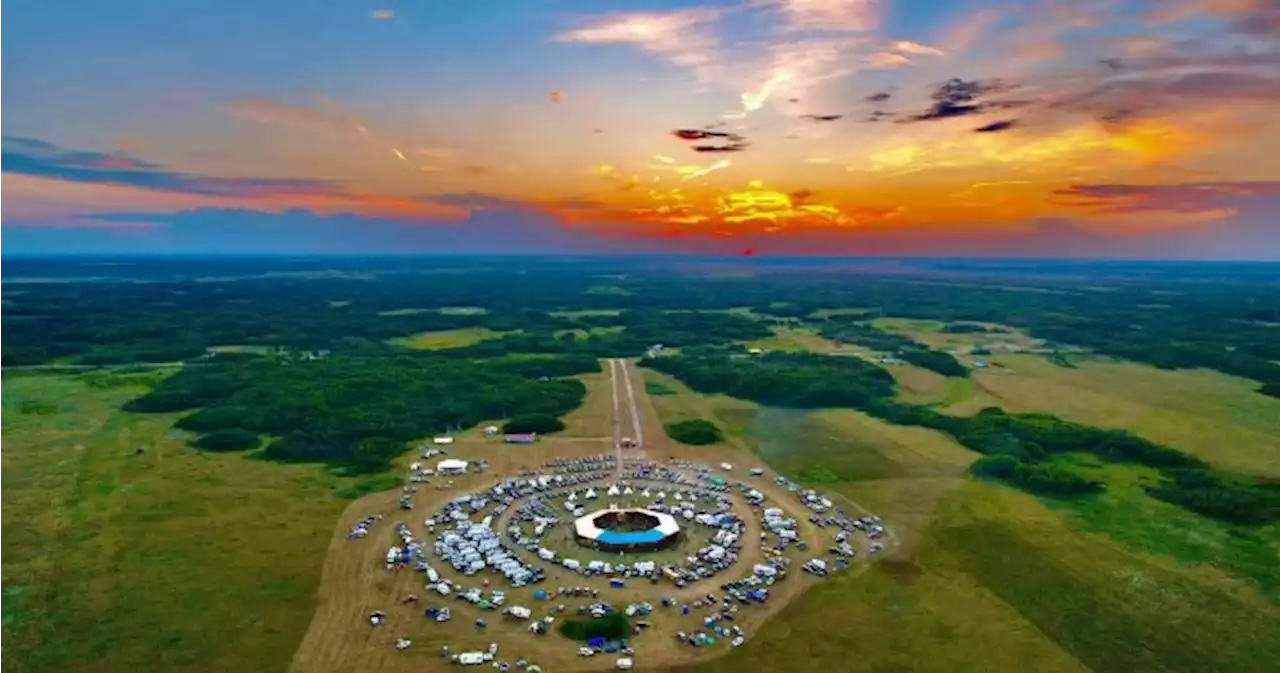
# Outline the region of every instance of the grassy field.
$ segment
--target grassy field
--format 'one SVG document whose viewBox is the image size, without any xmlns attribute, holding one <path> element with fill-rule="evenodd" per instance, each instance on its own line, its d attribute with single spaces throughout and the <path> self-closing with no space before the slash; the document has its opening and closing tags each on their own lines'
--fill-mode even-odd
<svg viewBox="0 0 1280 673">
<path fill-rule="evenodd" d="M 499 338 L 503 333 L 483 328 L 467 328 L 460 329 L 422 332 L 411 336 L 391 340 L 392 343 L 418 349 L 433 350 L 455 348 L 471 345 L 485 340 Z"/>
<path fill-rule="evenodd" d="M 953 413 L 968 414 L 987 406 L 1000 406 L 1009 411 L 1046 411 L 1090 426 L 1128 428 L 1147 438 L 1194 454 L 1223 467 L 1274 477 L 1280 476 L 1280 400 L 1255 393 L 1257 383 L 1205 370 L 1167 371 L 1132 363 L 1097 360 L 1081 360 L 1075 368 L 1062 368 L 1034 355 L 1010 355 L 991 358 L 1006 369 L 974 373 L 975 394 L 968 400 L 949 408 Z"/>
<path fill-rule="evenodd" d="M 1280 651 L 1280 608 L 1246 574 L 1276 577 L 1275 548 L 1265 549 L 1267 531 L 1241 543 L 1212 521 L 1163 519 L 1164 511 L 1127 519 L 1116 507 L 1104 514 L 1068 506 L 1052 506 L 1006 487 L 954 476 L 887 476 L 821 484 L 822 488 L 842 493 L 884 517 L 903 544 L 898 551 L 859 576 L 836 576 L 809 591 L 743 647 L 724 658 L 686 669 L 701 672 L 744 670 L 833 670 L 886 671 L 1269 671 Z M 869 472 L 894 473 L 884 465 L 946 468 L 946 455 L 929 456 L 916 451 L 901 459 L 886 453 Z M 794 446 L 819 454 L 807 436 L 796 436 Z M 891 441 L 876 444 L 877 451 L 895 451 Z M 828 451 L 849 451 L 831 442 Z"/>
<path fill-rule="evenodd" d="M 575 310 L 550 311 L 549 314 L 555 317 L 568 318 L 611 316 L 616 316 L 622 313 L 622 309 L 580 309 Z"/>
<path fill-rule="evenodd" d="M 362 490 L 362 482 L 340 480 L 312 467 L 285 467 L 238 455 L 208 455 L 188 449 L 186 435 L 171 429 L 173 416 L 125 414 L 118 405 L 143 391 L 144 375 L 119 376 L 99 373 L 75 377 L 33 376 L 4 378 L 3 524 L 6 556 L 3 566 L 3 630 L 7 671 L 87 671 L 160 670 L 173 671 L 284 670 L 308 625 L 324 554 L 335 518 L 345 505 L 334 490 Z"/>
<path fill-rule="evenodd" d="M 768 351 L 805 351 L 826 353 L 852 349 L 845 348 L 841 345 L 817 335 L 813 330 L 807 328 L 778 326 L 773 326 L 773 337 L 745 342 L 747 348 L 758 348 Z"/>
<path fill-rule="evenodd" d="M 1280 528 L 1239 529 L 1197 516 L 1145 496 L 1140 487 L 1152 473 L 1079 459 L 1079 469 L 1103 471 L 1112 488 L 1103 496 L 1070 502 L 1047 501 L 963 475 L 974 454 L 942 435 L 921 429 L 891 426 L 853 411 L 800 411 L 765 408 L 726 398 L 700 395 L 648 371 L 645 378 L 675 391 L 652 399 L 665 420 L 707 416 L 730 432 L 730 441 L 749 448 L 779 471 L 856 501 L 885 518 L 901 545 L 896 552 L 861 575 L 835 577 L 816 586 L 729 656 L 680 670 L 703 672 L 764 670 L 955 671 L 1269 671 L 1280 651 Z"/>
<path fill-rule="evenodd" d="M 272 346 L 250 345 L 220 345 L 211 347 L 207 350 L 216 353 L 243 354 L 266 354 L 270 353 L 274 350 Z"/>
<path fill-rule="evenodd" d="M 483 315 L 487 313 L 487 309 L 483 307 L 469 306 L 457 306 L 453 307 L 425 308 L 404 308 L 388 310 L 379 312 L 378 315 L 387 316 L 398 316 L 411 315 L 434 312 L 446 315 Z"/>
<path fill-rule="evenodd" d="M 608 327 L 595 327 L 588 329 L 558 330 L 553 333 L 554 337 L 558 338 L 567 334 L 573 334 L 576 340 L 584 340 L 593 335 L 600 335 L 620 333 L 626 329 L 622 326 L 612 326 Z"/>
<path fill-rule="evenodd" d="M 1011 412 L 1041 411 L 1089 425 L 1130 429 L 1143 437 L 1192 453 L 1222 467 L 1265 476 L 1280 477 L 1280 400 L 1255 393 L 1258 383 L 1208 370 L 1162 370 L 1145 365 L 1077 354 L 1070 355 L 1073 367 L 1058 366 L 1039 355 L 1014 353 L 982 356 L 993 366 L 972 372 L 972 381 L 949 379 L 914 367 L 888 367 L 898 381 L 901 397 L 913 402 L 937 404 L 954 414 L 969 415 L 993 405 Z M 877 323 L 938 347 L 946 340 L 970 341 L 991 335 L 953 335 L 937 332 L 938 322 L 883 318 Z M 1007 337 L 1014 342 L 1027 338 L 1014 333 Z"/>
</svg>

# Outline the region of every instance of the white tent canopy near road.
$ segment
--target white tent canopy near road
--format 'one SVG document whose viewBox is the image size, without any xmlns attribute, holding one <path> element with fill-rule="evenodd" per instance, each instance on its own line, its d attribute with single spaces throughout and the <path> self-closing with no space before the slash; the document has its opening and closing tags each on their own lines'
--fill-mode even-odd
<svg viewBox="0 0 1280 673">
<path fill-rule="evenodd" d="M 460 474 L 465 472 L 468 466 L 468 461 L 457 459 L 447 459 L 439 461 L 437 465 L 437 474 Z"/>
</svg>

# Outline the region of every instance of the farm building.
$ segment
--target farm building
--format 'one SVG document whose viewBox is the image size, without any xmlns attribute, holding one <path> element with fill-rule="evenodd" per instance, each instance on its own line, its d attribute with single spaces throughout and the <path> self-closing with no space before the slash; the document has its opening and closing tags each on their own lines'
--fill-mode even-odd
<svg viewBox="0 0 1280 673">
<path fill-rule="evenodd" d="M 537 437 L 536 433 L 521 433 L 517 434 L 509 434 L 505 435 L 504 440 L 506 443 L 517 444 L 531 444 L 535 442 Z"/>
<path fill-rule="evenodd" d="M 439 462 L 436 469 L 438 475 L 459 475 L 465 473 L 468 466 L 468 462 L 463 460 L 455 459 L 446 459 Z"/>
<path fill-rule="evenodd" d="M 437 445 L 446 445 L 454 443 L 454 438 L 451 436 L 438 436 L 433 438 L 433 443 Z"/>
</svg>

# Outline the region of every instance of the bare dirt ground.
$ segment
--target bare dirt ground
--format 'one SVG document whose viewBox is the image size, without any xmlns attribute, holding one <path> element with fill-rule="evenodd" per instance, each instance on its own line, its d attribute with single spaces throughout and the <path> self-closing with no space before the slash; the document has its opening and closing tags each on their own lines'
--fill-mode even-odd
<svg viewBox="0 0 1280 673">
<path fill-rule="evenodd" d="M 678 445 L 667 437 L 633 361 L 608 360 L 603 375 L 587 376 L 588 398 L 580 410 L 570 415 L 567 436 L 548 437 L 531 446 L 515 446 L 484 438 L 478 428 L 459 435 L 449 450 L 450 457 L 488 460 L 489 471 L 454 478 L 452 488 L 420 485 L 412 512 L 397 508 L 399 489 L 367 496 L 350 504 L 337 523 L 329 547 L 313 621 L 291 664 L 294 673 L 396 672 L 446 670 L 454 667 L 438 650 L 445 644 L 454 652 L 480 650 L 495 642 L 501 647 L 496 660 L 514 661 L 521 656 L 548 672 L 613 669 L 616 656 L 578 657 L 576 644 L 553 632 L 541 637 L 527 633 L 526 622 L 425 591 L 421 573 L 384 569 L 386 548 L 397 541 L 394 524 L 403 520 L 428 546 L 432 543 L 421 522 L 450 497 L 485 488 L 506 476 L 543 465 L 551 459 L 612 453 L 626 457 L 665 461 L 672 456 L 713 465 L 743 458 L 742 448 L 734 445 L 698 447 Z M 748 521 L 744 547 L 736 565 L 717 577 L 680 589 L 666 582 L 630 581 L 623 589 L 609 588 L 607 578 L 586 578 L 551 566 L 542 588 L 552 591 L 564 585 L 599 588 L 600 598 L 619 607 L 642 600 L 655 604 L 650 629 L 633 640 L 636 667 L 645 671 L 726 654 L 728 643 L 694 649 L 673 637 L 676 632 L 697 630 L 709 608 L 695 609 L 683 617 L 678 608 L 657 608 L 661 595 L 686 603 L 718 590 L 721 583 L 744 576 L 764 557 L 758 539 L 761 525 L 735 490 L 731 496 Z M 818 580 L 798 569 L 807 556 L 788 551 L 794 562 L 788 577 L 771 587 L 768 604 L 742 607 L 735 622 L 751 637 L 771 615 Z M 812 553 L 820 553 L 830 542 L 830 531 L 820 531 L 807 521 L 809 512 L 768 473 L 750 481 L 767 496 L 767 506 L 780 506 L 799 521 L 801 538 L 810 542 Z M 507 605 L 523 605 L 541 614 L 558 602 L 567 605 L 566 616 L 592 599 L 558 597 L 552 601 L 534 601 L 534 587 L 511 589 L 499 575 L 463 577 L 441 562 L 432 566 L 463 586 L 481 586 L 486 579 L 507 592 Z M 353 524 L 374 512 L 385 515 L 364 539 L 348 540 L 345 535 Z M 453 620 L 437 624 L 422 615 L 427 605 L 451 608 Z M 374 610 L 385 611 L 388 623 L 374 629 L 366 618 Z M 397 651 L 392 645 L 399 636 L 413 640 L 409 651 Z M 616 438 L 631 435 L 639 446 L 623 450 Z M 746 465 L 735 465 L 729 482 L 745 479 Z M 421 597 L 419 604 L 402 604 L 400 600 L 411 593 Z M 859 551 L 860 564 L 867 564 L 864 545 Z M 474 624 L 479 617 L 487 620 L 485 629 Z M 844 572 L 860 572 L 866 565 L 857 565 Z M 418 459 L 416 452 L 403 463 Z"/>
</svg>

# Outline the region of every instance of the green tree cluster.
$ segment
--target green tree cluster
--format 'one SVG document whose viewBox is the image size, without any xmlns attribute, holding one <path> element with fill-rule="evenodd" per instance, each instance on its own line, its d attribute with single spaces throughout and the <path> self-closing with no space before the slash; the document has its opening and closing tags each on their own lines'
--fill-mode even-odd
<svg viewBox="0 0 1280 673">
<path fill-rule="evenodd" d="M 510 434 L 521 434 L 526 433 L 549 434 L 565 429 L 565 424 L 553 414 L 523 414 L 509 419 L 502 427 L 502 432 Z"/>
<path fill-rule="evenodd" d="M 611 612 L 599 617 L 586 619 L 571 617 L 562 620 L 559 629 L 562 635 L 572 640 L 585 642 L 594 638 L 604 638 L 608 640 L 621 640 L 630 636 L 631 632 L 629 621 L 625 615 L 619 612 Z"/>
<path fill-rule="evenodd" d="M 702 419 L 694 419 L 665 424 L 665 429 L 669 437 L 679 442 L 692 445 L 708 445 L 723 441 L 723 435 L 719 427 L 712 422 Z"/>
</svg>

